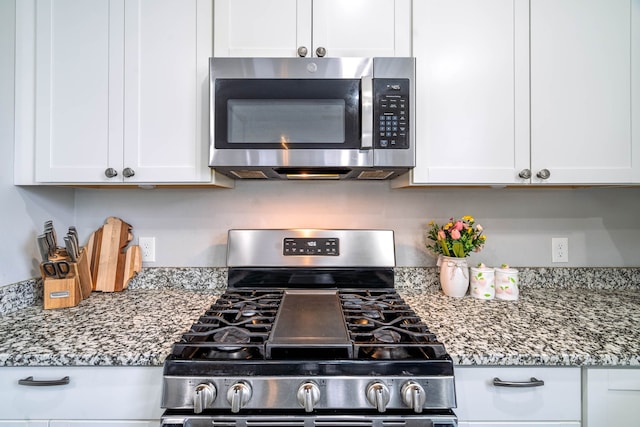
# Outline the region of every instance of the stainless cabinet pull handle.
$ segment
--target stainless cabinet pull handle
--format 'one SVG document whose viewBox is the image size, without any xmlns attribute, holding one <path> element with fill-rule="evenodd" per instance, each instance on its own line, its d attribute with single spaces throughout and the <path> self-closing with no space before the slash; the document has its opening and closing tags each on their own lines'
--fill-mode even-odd
<svg viewBox="0 0 640 427">
<path fill-rule="evenodd" d="M 523 169 L 518 175 L 520 178 L 525 179 L 530 179 L 531 177 L 531 173 L 530 169 Z"/>
<path fill-rule="evenodd" d="M 34 380 L 32 375 L 28 377 L 23 379 L 18 380 L 18 384 L 26 386 L 56 386 L 69 384 L 70 380 L 70 376 L 66 376 L 58 380 Z"/>
<path fill-rule="evenodd" d="M 318 47 L 316 50 L 316 55 L 319 57 L 324 57 L 327 53 L 327 52 L 326 48 L 322 47 Z"/>
<path fill-rule="evenodd" d="M 529 381 L 518 382 L 516 381 L 504 381 L 496 377 L 493 380 L 493 385 L 497 387 L 517 387 L 521 388 L 532 387 L 538 387 L 544 385 L 544 381 L 536 379 L 535 377 L 531 377 Z"/>
<path fill-rule="evenodd" d="M 299 57 L 306 57 L 308 53 L 308 49 L 304 46 L 300 46 L 297 51 Z"/>
<path fill-rule="evenodd" d="M 123 174 L 125 178 L 129 178 L 134 176 L 135 175 L 135 171 L 132 169 L 127 167 L 123 170 Z"/>
<path fill-rule="evenodd" d="M 109 178 L 114 178 L 118 174 L 116 170 L 113 168 L 107 168 L 105 171 L 105 176 Z"/>
<path fill-rule="evenodd" d="M 547 169 L 541 169 L 536 175 L 538 178 L 547 180 L 550 176 L 551 175 L 549 170 Z"/>
</svg>

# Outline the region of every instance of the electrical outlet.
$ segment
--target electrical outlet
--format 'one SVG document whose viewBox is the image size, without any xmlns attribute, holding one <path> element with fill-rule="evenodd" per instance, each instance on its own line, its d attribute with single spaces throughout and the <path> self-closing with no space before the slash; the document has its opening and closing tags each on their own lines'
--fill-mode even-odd
<svg viewBox="0 0 640 427">
<path fill-rule="evenodd" d="M 141 257 L 143 262 L 155 262 L 155 237 L 139 237 L 138 241 L 141 251 Z"/>
<path fill-rule="evenodd" d="M 552 263 L 567 263 L 568 261 L 569 250 L 568 245 L 568 238 L 565 237 L 561 238 L 552 238 Z"/>
</svg>

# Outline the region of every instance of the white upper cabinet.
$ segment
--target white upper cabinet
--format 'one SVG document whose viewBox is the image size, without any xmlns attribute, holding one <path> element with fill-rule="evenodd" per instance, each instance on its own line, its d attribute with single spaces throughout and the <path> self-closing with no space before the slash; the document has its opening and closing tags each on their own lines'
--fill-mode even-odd
<svg viewBox="0 0 640 427">
<path fill-rule="evenodd" d="M 212 10 L 210 0 L 125 0 L 124 93 L 124 168 L 135 169 L 136 176 L 130 178 L 137 181 L 169 182 L 210 180 L 211 172 L 208 166 L 208 61 L 212 51 Z"/>
<path fill-rule="evenodd" d="M 208 166 L 208 60 L 212 53 L 212 1 L 208 0 L 25 0 L 16 3 L 17 31 L 16 110 L 16 175 L 16 184 L 28 183 L 30 174 L 34 183 L 113 184 L 213 183 L 216 178 Z M 33 172 L 24 163 L 32 150 Z"/>
<path fill-rule="evenodd" d="M 640 182 L 640 73 L 631 72 L 640 68 L 640 0 L 426 0 L 413 3 L 413 50 L 417 58 L 416 167 L 409 176 L 411 184 L 537 184 L 623 184 Z M 395 185 L 408 184 L 400 179 Z"/>
<path fill-rule="evenodd" d="M 102 0 L 85 1 L 61 0 L 43 1 L 35 1 L 35 105 L 36 181 L 47 182 L 101 181 L 110 164 L 122 170 L 122 115 L 111 118 L 112 114 L 122 110 L 122 72 L 116 72 L 124 64 L 121 57 L 119 63 L 109 59 L 111 51 L 122 47 L 122 22 L 115 22 L 109 16 L 122 15 L 122 5 Z M 26 3 L 17 2 L 18 15 L 27 7 Z"/>
<path fill-rule="evenodd" d="M 413 183 L 512 183 L 520 170 L 529 166 L 528 90 L 528 2 L 524 0 L 424 0 L 414 2 L 413 21 L 413 49 L 417 67 L 416 87 L 416 167 L 413 172 Z"/>
<path fill-rule="evenodd" d="M 640 1 L 634 0 L 531 0 L 531 169 L 536 182 L 536 173 L 545 168 L 551 173 L 544 183 L 619 183 L 640 182 L 640 122 L 637 118 L 640 99 L 638 95 L 640 55 Z M 636 115 L 635 123 L 631 114 Z"/>
<path fill-rule="evenodd" d="M 268 57 L 317 56 L 340 57 L 411 56 L 411 0 L 215 0 L 214 21 L 214 55 L 222 57 Z"/>
</svg>

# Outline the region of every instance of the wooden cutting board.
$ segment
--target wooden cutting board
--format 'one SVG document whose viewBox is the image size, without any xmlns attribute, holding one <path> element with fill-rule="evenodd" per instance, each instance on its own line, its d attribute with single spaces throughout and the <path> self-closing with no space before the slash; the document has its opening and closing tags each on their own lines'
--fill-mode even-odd
<svg viewBox="0 0 640 427">
<path fill-rule="evenodd" d="M 141 270 L 141 254 L 139 246 L 135 245 L 127 247 L 133 238 L 131 225 L 115 217 L 110 217 L 105 221 L 105 225 L 91 235 L 88 246 L 89 250 L 88 255 L 91 261 L 91 269 L 93 281 L 93 289 L 97 291 L 108 292 L 121 291 L 126 288 L 128 282 L 135 274 Z"/>
</svg>

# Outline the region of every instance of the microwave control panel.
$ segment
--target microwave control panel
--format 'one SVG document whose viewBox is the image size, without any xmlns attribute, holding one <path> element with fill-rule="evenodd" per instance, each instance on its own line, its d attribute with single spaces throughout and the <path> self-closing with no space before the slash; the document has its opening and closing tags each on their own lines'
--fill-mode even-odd
<svg viewBox="0 0 640 427">
<path fill-rule="evenodd" d="M 391 79 L 382 78 L 373 80 L 374 105 L 373 108 L 374 120 L 373 131 L 373 144 L 374 148 L 385 149 L 405 149 L 409 148 L 409 95 L 410 91 L 409 84 L 409 79 Z"/>
</svg>

